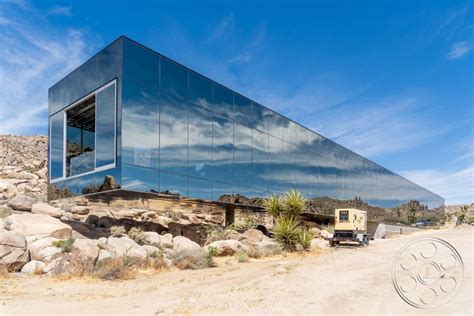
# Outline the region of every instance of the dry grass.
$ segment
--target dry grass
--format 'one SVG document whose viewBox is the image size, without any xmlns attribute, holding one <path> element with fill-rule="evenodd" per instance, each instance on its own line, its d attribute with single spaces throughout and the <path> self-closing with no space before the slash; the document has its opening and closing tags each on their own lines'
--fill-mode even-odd
<svg viewBox="0 0 474 316">
<path fill-rule="evenodd" d="M 97 265 L 95 270 L 93 274 L 94 277 L 105 280 L 114 280 L 118 279 L 122 280 L 126 280 L 134 278 L 136 274 L 134 270 L 129 266 L 125 264 L 123 259 L 117 258 L 112 258 L 112 259 L 104 261 Z"/>
<path fill-rule="evenodd" d="M 235 256 L 236 260 L 240 263 L 244 263 L 249 261 L 249 256 L 244 251 L 240 251 L 235 254 Z"/>
<path fill-rule="evenodd" d="M 135 227 L 133 227 L 129 230 L 128 235 L 132 240 L 133 240 L 140 245 L 144 245 L 146 241 L 146 235 L 145 237 L 144 232 L 141 228 Z"/>
<path fill-rule="evenodd" d="M 5 206 L 1 206 L 0 209 L 0 219 L 5 218 L 11 215 L 12 213 L 11 209 L 9 207 Z"/>
<path fill-rule="evenodd" d="M 182 251 L 174 253 L 172 260 L 176 267 L 180 269 L 200 269 L 207 268 L 215 266 L 212 255 L 202 250 L 195 251 L 186 250 Z"/>
<path fill-rule="evenodd" d="M 115 226 L 115 225 L 111 227 L 110 230 L 111 235 L 115 237 L 119 237 L 125 234 L 126 232 L 124 226 Z"/>
</svg>

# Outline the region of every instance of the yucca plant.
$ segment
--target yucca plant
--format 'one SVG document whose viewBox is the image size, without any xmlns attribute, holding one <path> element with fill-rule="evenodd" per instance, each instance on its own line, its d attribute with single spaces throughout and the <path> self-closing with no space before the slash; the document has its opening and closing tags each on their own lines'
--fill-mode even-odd
<svg viewBox="0 0 474 316">
<path fill-rule="evenodd" d="M 304 211 L 306 208 L 307 199 L 303 197 L 300 193 L 300 192 L 293 190 L 291 190 L 285 194 L 282 200 L 282 201 L 284 212 L 287 216 L 299 217 Z"/>
<path fill-rule="evenodd" d="M 273 195 L 264 200 L 264 206 L 269 214 L 270 214 L 275 218 L 279 217 L 282 214 L 283 210 L 283 204 L 281 196 Z"/>
<path fill-rule="evenodd" d="M 300 230 L 299 226 L 300 222 L 295 217 L 291 216 L 287 217 L 288 216 L 281 216 L 276 219 L 275 224 L 273 228 L 273 236 L 277 242 L 281 244 L 285 250 L 294 250 L 296 245 L 298 242 L 299 230 Z"/>
<path fill-rule="evenodd" d="M 314 237 L 312 233 L 307 229 L 305 228 L 300 228 L 298 234 L 298 242 L 304 250 L 309 250 L 311 246 L 311 241 Z"/>
</svg>

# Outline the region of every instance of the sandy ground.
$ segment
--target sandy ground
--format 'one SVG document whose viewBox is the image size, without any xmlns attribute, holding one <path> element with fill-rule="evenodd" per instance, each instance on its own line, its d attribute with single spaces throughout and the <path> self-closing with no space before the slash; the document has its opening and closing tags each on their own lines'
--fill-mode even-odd
<svg viewBox="0 0 474 316">
<path fill-rule="evenodd" d="M 451 243 L 458 251 L 463 259 L 465 268 L 464 282 L 457 296 L 449 303 L 439 308 L 431 310 L 416 309 L 407 304 L 397 295 L 391 280 L 392 263 L 399 249 L 420 234 L 391 239 L 372 241 L 369 247 L 328 249 L 319 254 L 300 256 L 295 255 L 239 264 L 225 259 L 220 262 L 220 267 L 196 271 L 173 271 L 144 276 L 129 281 L 101 281 L 90 279 L 72 279 L 63 281 L 44 277 L 14 277 L 0 281 L 0 315 L 21 314 L 222 314 L 354 314 L 362 315 L 373 314 L 422 314 L 437 315 L 460 314 L 473 315 L 473 261 L 474 229 L 470 228 L 444 230 L 423 232 L 423 235 L 439 237 Z"/>
</svg>

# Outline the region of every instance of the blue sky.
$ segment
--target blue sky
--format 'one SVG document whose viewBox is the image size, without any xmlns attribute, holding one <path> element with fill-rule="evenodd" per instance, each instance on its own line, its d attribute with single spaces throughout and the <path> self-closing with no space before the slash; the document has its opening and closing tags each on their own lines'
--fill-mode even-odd
<svg viewBox="0 0 474 316">
<path fill-rule="evenodd" d="M 178 3 L 167 1 L 0 1 L 0 134 L 45 134 L 47 123 L 47 88 L 120 35 L 126 35 L 240 92 L 445 197 L 447 204 L 474 202 L 474 107 L 473 103 L 474 41 L 474 5 L 472 1 L 291 1 L 285 2 L 241 1 L 232 3 L 223 1 Z"/>
</svg>

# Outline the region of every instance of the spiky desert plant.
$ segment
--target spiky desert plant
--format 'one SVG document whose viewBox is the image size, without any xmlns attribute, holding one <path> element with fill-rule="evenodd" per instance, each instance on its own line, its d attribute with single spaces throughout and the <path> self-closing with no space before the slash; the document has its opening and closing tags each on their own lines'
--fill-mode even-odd
<svg viewBox="0 0 474 316">
<path fill-rule="evenodd" d="M 298 237 L 300 228 L 299 227 L 300 222 L 295 217 L 291 216 L 279 216 L 276 220 L 273 230 L 273 236 L 276 241 L 282 245 L 284 249 L 292 251 L 295 250 L 295 246 L 298 242 Z"/>
<path fill-rule="evenodd" d="M 309 250 L 311 246 L 311 241 L 314 237 L 313 235 L 308 229 L 304 228 L 300 228 L 299 232 L 298 233 L 298 242 L 304 250 Z"/>
<path fill-rule="evenodd" d="M 282 214 L 283 210 L 283 202 L 281 197 L 277 195 L 272 195 L 264 200 L 264 206 L 269 214 L 270 214 L 275 218 L 279 217 Z"/>
<path fill-rule="evenodd" d="M 283 207 L 285 215 L 294 217 L 298 217 L 305 211 L 306 207 L 307 199 L 303 197 L 300 193 L 300 192 L 293 190 L 292 190 L 284 194 L 282 201 Z"/>
<path fill-rule="evenodd" d="M 465 222 L 466 220 L 467 215 L 469 208 L 469 206 L 467 205 L 461 205 L 460 208 L 459 213 L 458 211 L 457 216 L 460 222 Z"/>
</svg>

